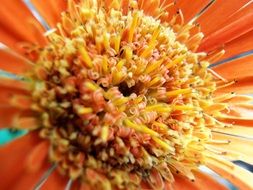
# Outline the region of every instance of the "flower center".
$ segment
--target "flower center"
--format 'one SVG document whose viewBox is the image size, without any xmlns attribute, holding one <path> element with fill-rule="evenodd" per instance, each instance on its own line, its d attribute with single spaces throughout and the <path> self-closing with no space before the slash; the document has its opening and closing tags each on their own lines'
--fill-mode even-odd
<svg viewBox="0 0 253 190">
<path fill-rule="evenodd" d="M 207 70 L 208 64 L 203 53 L 195 53 L 203 34 L 196 32 L 197 25 L 189 24 L 184 26 L 178 23 L 179 15 L 175 16 L 171 21 L 164 21 L 148 16 L 138 9 L 136 2 L 131 1 L 129 11 L 125 15 L 117 6 L 107 11 L 101 5 L 80 3 L 69 11 L 62 14 L 62 22 L 57 25 L 58 31 L 53 30 L 48 32 L 48 45 L 40 50 L 35 69 L 32 73 L 34 108 L 38 113 L 41 127 L 40 135 L 51 142 L 50 153 L 50 160 L 58 164 L 58 168 L 61 173 L 104 189 L 110 187 L 116 187 L 138 188 L 141 179 L 146 179 L 152 186 L 152 176 L 158 173 L 164 180 L 173 181 L 172 173 L 180 173 L 193 180 L 194 178 L 190 171 L 203 162 L 204 154 L 204 145 L 210 138 L 210 128 L 216 124 L 204 115 L 212 111 L 204 108 L 212 103 L 212 94 L 216 88 L 212 75 Z"/>
</svg>

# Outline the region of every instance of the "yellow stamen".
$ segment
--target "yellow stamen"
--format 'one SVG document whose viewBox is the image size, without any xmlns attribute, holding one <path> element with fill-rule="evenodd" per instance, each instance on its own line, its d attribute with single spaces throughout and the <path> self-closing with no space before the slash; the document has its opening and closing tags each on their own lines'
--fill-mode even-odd
<svg viewBox="0 0 253 190">
<path fill-rule="evenodd" d="M 174 153 L 175 149 L 174 147 L 173 147 L 169 144 L 154 136 L 155 137 L 152 137 L 153 140 L 164 149 L 171 152 L 172 153 Z"/>
<path fill-rule="evenodd" d="M 138 16 L 139 18 L 138 12 L 134 12 L 133 15 L 132 20 L 133 18 L 132 23 L 129 30 L 128 37 L 128 42 L 132 42 L 133 40 L 134 31 L 138 23 Z"/>
<path fill-rule="evenodd" d="M 114 85 L 118 84 L 122 81 L 123 81 L 126 75 L 121 71 L 117 71 L 115 68 L 115 70 L 111 70 L 113 71 L 112 74 L 112 82 Z"/>
<path fill-rule="evenodd" d="M 125 63 L 125 61 L 126 60 L 122 59 L 117 63 L 116 68 L 120 71 L 121 70 Z"/>
<path fill-rule="evenodd" d="M 194 110 L 195 108 L 191 105 L 174 105 L 173 108 L 175 110 L 187 111 L 188 110 Z"/>
<path fill-rule="evenodd" d="M 151 105 L 146 107 L 145 110 L 148 111 L 155 111 L 163 113 L 164 111 L 164 113 L 168 113 L 171 112 L 172 109 L 169 105 L 165 104 L 154 104 L 156 105 Z"/>
<path fill-rule="evenodd" d="M 180 63 L 186 58 L 186 54 L 184 54 L 177 57 L 177 58 L 170 62 L 166 65 L 167 69 L 168 69 Z"/>
<path fill-rule="evenodd" d="M 86 82 L 85 85 L 86 87 L 93 91 L 97 90 L 99 87 L 95 84 L 91 82 Z"/>
<path fill-rule="evenodd" d="M 127 61 L 131 60 L 133 55 L 132 49 L 129 47 L 125 47 L 124 56 Z"/>
<path fill-rule="evenodd" d="M 186 88 L 188 89 L 181 89 L 170 91 L 169 90 L 166 94 L 167 97 L 172 97 L 177 96 L 181 94 L 187 94 L 192 92 L 192 89 L 190 88 Z"/>
<path fill-rule="evenodd" d="M 146 74 L 152 73 L 150 72 L 157 70 L 155 69 L 159 69 L 160 65 L 163 63 L 163 59 L 161 59 L 152 63 L 148 66 L 147 67 L 144 72 Z"/>
<path fill-rule="evenodd" d="M 109 127 L 107 126 L 103 126 L 101 132 L 101 138 L 103 142 L 106 142 L 109 134 Z"/>
<path fill-rule="evenodd" d="M 168 128 L 168 126 L 166 124 L 160 123 L 156 121 L 152 123 L 154 124 L 153 125 L 157 126 L 164 130 L 167 130 Z"/>
<path fill-rule="evenodd" d="M 79 46 L 79 51 L 81 55 L 83 61 L 88 68 L 91 68 L 93 65 L 92 61 L 85 47 L 83 46 Z"/>
<path fill-rule="evenodd" d="M 144 50 L 140 56 L 140 57 L 144 58 L 148 57 L 151 52 L 154 48 L 156 44 L 156 40 L 160 33 L 160 29 L 161 30 L 159 26 L 154 32 L 150 41 L 147 48 Z"/>
<path fill-rule="evenodd" d="M 156 77 L 148 83 L 147 86 L 150 87 L 158 83 L 159 81 L 160 83 L 161 77 Z"/>
<path fill-rule="evenodd" d="M 104 33 L 103 38 L 103 42 L 105 49 L 109 49 L 110 48 L 110 44 L 109 40 L 110 36 L 108 33 Z"/>
<path fill-rule="evenodd" d="M 119 35 L 113 37 L 114 44 L 114 48 L 117 54 L 118 53 L 119 53 L 121 38 L 121 36 Z"/>
<path fill-rule="evenodd" d="M 102 68 L 104 73 L 108 73 L 108 60 L 106 56 L 103 56 L 102 64 Z"/>
<path fill-rule="evenodd" d="M 113 101 L 113 104 L 116 106 L 122 105 L 128 102 L 129 100 L 129 98 L 127 97 L 121 97 L 123 98 L 119 98 Z"/>
<path fill-rule="evenodd" d="M 95 13 L 94 10 L 86 8 L 82 8 L 81 10 L 80 8 L 80 15 L 82 19 L 82 21 L 85 21 L 90 19 L 93 18 Z"/>
<path fill-rule="evenodd" d="M 113 0 L 110 5 L 111 10 L 112 9 L 119 10 L 120 8 L 120 1 L 118 0 Z"/>
<path fill-rule="evenodd" d="M 78 114 L 82 114 L 80 115 L 84 114 L 88 114 L 93 112 L 93 109 L 89 107 L 78 107 L 77 110 Z"/>
<path fill-rule="evenodd" d="M 124 123 L 126 126 L 131 128 L 137 131 L 148 134 L 152 136 L 159 136 L 159 134 L 151 129 L 144 125 L 139 125 L 134 123 L 128 119 L 126 119 L 125 118 Z"/>
</svg>

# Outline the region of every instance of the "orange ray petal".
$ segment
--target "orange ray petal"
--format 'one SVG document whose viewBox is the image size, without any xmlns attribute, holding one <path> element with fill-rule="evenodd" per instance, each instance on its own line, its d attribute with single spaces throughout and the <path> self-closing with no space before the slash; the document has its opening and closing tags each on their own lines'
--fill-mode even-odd
<svg viewBox="0 0 253 190">
<path fill-rule="evenodd" d="M 218 120 L 224 122 L 224 123 L 228 123 L 230 124 L 250 127 L 253 127 L 253 118 L 237 117 L 231 116 L 221 115 L 223 116 L 219 116 Z"/>
<path fill-rule="evenodd" d="M 241 53 L 246 52 L 250 50 L 252 50 L 253 32 L 253 30 L 225 44 L 224 46 L 225 54 L 219 59 L 221 60 L 237 55 Z"/>
<path fill-rule="evenodd" d="M 0 17 L 5 19 L 0 19 L 0 41 L 4 43 L 10 47 L 15 49 L 20 50 L 17 44 L 17 42 L 26 41 L 35 43 L 40 41 L 43 38 L 42 33 L 44 31 L 42 27 L 29 10 L 26 6 L 23 1 L 17 0 L 11 0 L 13 1 L 6 0 L 2 0 L 1 2 L 0 13 Z M 15 16 L 13 16 L 13 13 L 15 13 Z M 39 30 L 35 31 L 35 28 Z M 38 31 L 41 34 L 37 34 Z"/>
<path fill-rule="evenodd" d="M 0 148 L 0 163 L 1 161 L 0 168 L 0 179 L 1 177 L 0 189 L 10 189 L 10 188 L 13 184 L 15 185 L 17 181 L 16 180 L 23 176 L 23 172 L 26 166 L 25 161 L 27 157 L 32 150 L 40 141 L 40 140 L 37 135 L 36 132 L 32 132 L 25 135 L 1 147 Z"/>
<path fill-rule="evenodd" d="M 17 80 L 9 78 L 4 78 L 0 76 L 0 81 L 1 79 L 0 88 L 2 93 L 2 89 L 9 88 L 14 90 L 15 89 L 18 94 L 30 95 L 29 94 L 29 83 L 25 82 L 26 81 Z"/>
<path fill-rule="evenodd" d="M 0 116 L 1 114 L 0 121 L 0 129 L 3 128 L 10 126 L 11 122 L 12 124 L 13 119 L 16 115 L 20 113 L 20 110 L 19 110 L 15 108 L 1 108 L 0 111 Z"/>
<path fill-rule="evenodd" d="M 223 88 L 217 90 L 216 92 L 219 93 L 229 93 L 234 92 L 249 94 L 253 92 L 253 87 L 252 89 L 253 83 L 253 76 L 248 76 L 250 77 L 235 78 L 236 82 L 233 84 Z"/>
<path fill-rule="evenodd" d="M 83 183 L 82 183 L 79 190 L 92 190 L 92 188 L 89 184 Z"/>
<path fill-rule="evenodd" d="M 18 105 L 16 107 L 22 106 L 22 104 L 25 106 L 23 103 L 26 103 L 24 98 L 22 101 L 22 98 L 15 102 L 14 96 L 16 95 L 20 95 L 20 97 L 29 98 L 26 100 L 29 100 L 30 91 L 27 91 L 26 83 L 21 81 L 18 81 L 14 79 L 1 78 L 0 76 L 1 83 L 0 86 L 1 91 L 0 96 L 0 103 L 2 107 L 5 106 L 13 106 L 14 104 Z M 21 99 L 21 103 L 20 101 Z"/>
<path fill-rule="evenodd" d="M 217 26 L 224 22 L 226 18 L 227 18 L 238 10 L 250 0 L 239 0 L 241 1 L 235 0 L 226 1 L 222 0 L 216 0 L 216 1 L 213 5 L 209 7 L 207 11 L 200 17 L 199 18 L 197 22 L 199 23 L 202 29 L 202 32 L 206 35 L 216 30 L 216 26 Z"/>
<path fill-rule="evenodd" d="M 23 113 L 22 110 L 16 108 L 10 107 L 0 107 L 0 116 L 1 114 L 0 121 L 0 129 L 2 128 L 13 127 L 13 125 L 14 119 Z"/>
<path fill-rule="evenodd" d="M 197 13 L 207 5 L 210 0 L 198 0 L 200 1 L 192 0 L 186 0 L 188 1 L 183 0 L 179 0 L 175 2 L 177 3 L 176 4 L 179 9 L 181 9 L 184 17 L 185 23 L 189 22 Z"/>
<path fill-rule="evenodd" d="M 233 105 L 229 105 L 229 110 L 225 112 L 226 114 L 231 116 L 240 117 L 253 118 L 253 105 L 251 104 L 231 104 Z"/>
<path fill-rule="evenodd" d="M 223 45 L 226 52 L 220 59 L 224 59 L 247 51 L 252 50 L 253 31 L 253 30 L 249 30 L 251 31 L 246 33 L 245 34 L 240 36 L 240 37 L 233 40 Z M 253 11 L 253 3 L 251 2 L 246 6 L 242 8 L 227 19 L 220 27 L 225 26 L 229 24 L 235 20 L 239 19 L 245 15 L 246 14 L 248 14 Z M 218 26 L 217 28 L 219 28 Z"/>
<path fill-rule="evenodd" d="M 58 21 L 59 22 L 60 20 L 60 16 L 63 11 L 67 10 L 67 0 L 63 1 L 61 0 L 49 0 L 45 1 L 37 0 L 30 0 L 37 9 L 42 16 L 51 27 L 55 27 Z"/>
<path fill-rule="evenodd" d="M 11 103 L 13 96 L 19 93 L 16 89 L 6 88 L 7 87 L 2 87 L 1 89 L 2 93 L 0 93 L 0 101 L 1 107 L 6 106 L 4 107 L 8 106 L 11 106 Z"/>
<path fill-rule="evenodd" d="M 32 100 L 29 96 L 21 95 L 15 95 L 18 94 L 15 90 L 6 88 L 4 90 L 2 87 L 3 92 L 1 93 L 0 94 L 0 109 L 2 108 L 6 108 L 11 107 L 22 110 L 31 110 L 32 106 Z"/>
<path fill-rule="evenodd" d="M 33 189 L 36 185 L 40 179 L 50 166 L 48 163 L 44 163 L 43 167 L 42 167 L 38 170 L 35 172 L 28 172 L 24 170 L 20 176 L 16 179 L 15 178 L 15 183 L 13 183 L 9 186 L 8 187 L 9 189 L 14 190 L 29 189 Z"/>
<path fill-rule="evenodd" d="M 209 35 L 206 36 L 202 42 L 202 43 L 199 49 L 201 51 L 209 51 L 214 49 L 241 36 L 241 35 L 245 34 L 253 29 L 253 13 L 252 8 L 249 9 L 252 11 L 244 11 L 244 9 L 239 12 L 244 14 L 239 14 L 240 16 L 239 17 L 235 16 L 232 16 L 230 20 L 225 23 L 224 22 L 224 26 L 220 26 L 218 30 L 216 30 Z"/>
<path fill-rule="evenodd" d="M 34 117 L 30 116 L 31 117 L 27 116 L 29 117 L 22 116 L 24 117 L 20 116 L 16 117 L 18 118 L 14 118 L 13 125 L 12 123 L 13 128 L 20 129 L 25 129 L 30 130 L 38 128 L 39 126 L 38 120 Z"/>
<path fill-rule="evenodd" d="M 49 145 L 48 141 L 43 141 L 38 144 L 39 145 L 34 146 L 33 150 L 31 151 L 27 157 L 25 163 L 26 161 L 26 170 L 30 172 L 34 172 L 40 169 L 47 158 L 48 154 Z"/>
<path fill-rule="evenodd" d="M 232 103 L 230 104 L 235 103 L 248 103 L 253 101 L 253 97 L 252 96 L 244 95 L 236 95 L 233 97 L 223 101 L 223 102 Z"/>
<path fill-rule="evenodd" d="M 67 177 L 64 177 L 59 174 L 57 170 L 55 170 L 49 177 L 45 183 L 41 188 L 41 190 L 46 190 L 53 189 L 51 190 L 63 189 L 61 190 L 65 189 L 66 185 L 67 185 L 68 179 Z M 73 189 L 72 187 L 71 189 Z"/>
<path fill-rule="evenodd" d="M 24 74 L 24 73 L 32 68 L 32 64 L 27 60 L 24 58 L 20 57 L 17 55 L 16 55 L 9 50 L 5 48 L 4 49 L 0 49 L 0 69 L 14 74 Z"/>
<path fill-rule="evenodd" d="M 146 1 L 141 2 L 143 1 L 138 2 L 139 6 L 144 12 L 145 13 L 148 15 L 152 16 L 156 16 L 154 15 L 158 12 L 155 11 L 157 11 L 160 4 L 160 1 L 158 0 L 152 0 L 150 1 L 149 2 L 149 3 L 144 2 Z"/>
<path fill-rule="evenodd" d="M 238 159 L 242 160 L 251 164 L 253 163 L 253 148 L 252 150 L 253 145 L 253 141 L 245 138 L 243 138 L 227 135 L 226 134 L 212 133 L 212 136 L 213 140 L 227 140 L 231 142 L 228 144 L 218 143 L 212 146 L 218 147 L 216 148 L 221 149 L 222 149 L 228 152 L 228 154 L 233 153 L 237 154 L 238 152 Z M 226 155 L 227 154 L 223 155 L 226 156 Z"/>
<path fill-rule="evenodd" d="M 253 70 L 253 55 L 249 55 L 251 56 L 248 56 L 231 61 L 227 63 L 221 64 L 217 66 L 212 68 L 215 71 L 224 78 L 229 80 L 230 79 L 240 78 L 250 76 L 252 76 Z"/>
<path fill-rule="evenodd" d="M 152 188 L 147 181 L 142 180 L 140 186 L 141 186 L 141 190 L 151 190 Z"/>
<path fill-rule="evenodd" d="M 249 127 L 240 126 L 236 125 L 231 126 L 233 127 L 223 128 L 218 128 L 213 131 L 216 131 L 221 133 L 225 133 L 229 135 L 234 135 L 241 136 L 246 138 L 250 138 L 251 137 L 252 139 L 253 133 L 253 128 Z"/>
<path fill-rule="evenodd" d="M 126 15 L 127 15 L 128 11 L 129 4 L 129 0 L 122 0 L 121 2 L 121 6 L 123 14 Z"/>
<path fill-rule="evenodd" d="M 216 181 L 209 176 L 205 174 L 198 171 L 193 173 L 195 174 L 196 180 L 193 182 L 191 181 L 178 175 L 174 175 L 175 179 L 175 181 L 173 185 L 173 190 L 205 190 L 214 190 L 212 189 L 219 190 L 226 190 L 227 188 Z"/>
<path fill-rule="evenodd" d="M 248 190 L 253 189 L 253 181 L 250 179 L 253 179 L 253 173 L 250 172 L 228 161 L 217 156 L 215 157 L 211 157 L 207 158 L 206 163 L 207 166 L 211 169 L 218 173 L 220 175 L 228 180 L 240 189 L 243 190 Z"/>
<path fill-rule="evenodd" d="M 153 169 L 153 171 L 152 169 L 149 177 L 148 180 L 149 185 L 155 189 L 155 188 L 158 189 L 164 189 L 164 182 L 160 173 L 155 169 Z"/>
</svg>

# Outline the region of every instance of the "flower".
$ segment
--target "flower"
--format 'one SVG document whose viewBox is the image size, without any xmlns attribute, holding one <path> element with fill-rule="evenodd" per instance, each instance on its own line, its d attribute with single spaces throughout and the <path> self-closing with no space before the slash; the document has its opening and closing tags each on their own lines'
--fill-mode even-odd
<svg viewBox="0 0 253 190">
<path fill-rule="evenodd" d="M 46 1 L 31 0 L 34 5 L 50 27 L 46 32 L 22 2 L 18 0 L 3 0 L 0 10 L 1 20 L 0 39 L 6 46 L 2 47 L 0 53 L 1 60 L 0 69 L 15 74 L 16 78 L 1 77 L 0 114 L 0 128 L 24 129 L 29 130 L 27 134 L 0 148 L 1 157 L 0 162 L 1 189 L 25 189 L 29 188 L 42 189 L 135 189 L 226 189 L 223 185 L 199 170 L 199 165 L 205 165 L 241 189 L 253 189 L 252 174 L 229 161 L 239 159 L 252 164 L 252 141 L 244 136 L 252 137 L 252 97 L 245 94 L 252 92 L 252 54 L 242 54 L 252 49 L 252 2 L 248 0 L 214 1 L 174 1 L 114 0 Z M 241 54 L 241 58 L 234 57 Z"/>
</svg>

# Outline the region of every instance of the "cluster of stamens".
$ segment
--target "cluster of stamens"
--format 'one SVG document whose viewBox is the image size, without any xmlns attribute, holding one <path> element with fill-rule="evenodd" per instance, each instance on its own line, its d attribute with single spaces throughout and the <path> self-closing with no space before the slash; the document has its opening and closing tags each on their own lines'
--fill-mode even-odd
<svg viewBox="0 0 253 190">
<path fill-rule="evenodd" d="M 191 30 L 199 27 L 192 24 L 182 25 L 177 23 L 178 15 L 169 22 L 151 17 L 136 8 L 137 4 L 134 0 L 126 15 L 121 10 L 116 8 L 107 11 L 100 6 L 80 4 L 69 12 L 62 13 L 62 22 L 57 25 L 58 31 L 53 30 L 47 33 L 48 45 L 39 51 L 37 63 L 32 75 L 33 81 L 33 99 L 35 103 L 33 109 L 39 113 L 40 123 L 40 136 L 50 141 L 50 160 L 58 165 L 59 171 L 73 179 L 78 179 L 95 187 L 103 189 L 119 188 L 136 189 L 144 178 L 154 189 L 156 185 L 153 179 L 155 175 L 166 181 L 173 181 L 173 173 L 180 173 L 190 179 L 195 179 L 191 171 L 203 162 L 205 143 L 210 140 L 210 128 L 217 124 L 208 114 L 213 114 L 209 106 L 212 102 L 212 94 L 216 87 L 212 74 L 208 72 L 207 68 L 209 64 L 205 59 L 206 54 L 194 52 L 198 46 L 203 35 L 198 32 L 190 36 Z"/>
</svg>

